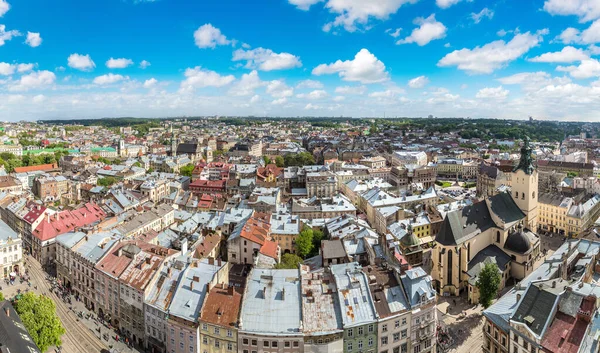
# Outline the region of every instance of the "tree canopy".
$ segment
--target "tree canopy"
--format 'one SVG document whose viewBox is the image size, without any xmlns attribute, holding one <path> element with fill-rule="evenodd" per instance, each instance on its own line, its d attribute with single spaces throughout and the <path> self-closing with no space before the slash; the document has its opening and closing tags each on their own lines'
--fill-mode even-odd
<svg viewBox="0 0 600 353">
<path fill-rule="evenodd" d="M 191 177 L 192 175 L 192 173 L 195 167 L 194 165 L 190 163 L 180 168 L 180 174 L 184 176 Z"/>
<path fill-rule="evenodd" d="M 48 297 L 39 294 L 39 296 L 32 292 L 26 292 L 19 300 L 15 302 L 15 311 L 19 314 L 20 318 L 33 340 L 43 353 L 51 346 L 60 346 L 62 343 L 60 338 L 66 331 L 56 313 L 56 308 L 54 302 Z"/>
<path fill-rule="evenodd" d="M 97 184 L 100 186 L 109 187 L 116 183 L 117 181 L 117 179 L 113 177 L 109 176 L 108 177 L 100 178 L 98 179 Z"/>
<path fill-rule="evenodd" d="M 296 166 L 314 165 L 316 163 L 314 157 L 311 153 L 307 152 L 301 152 L 297 154 L 290 153 L 285 155 L 284 160 L 285 167 Z"/>
<path fill-rule="evenodd" d="M 492 263 L 487 263 L 482 270 L 479 275 L 476 285 L 479 290 L 480 296 L 479 301 L 483 306 L 485 308 L 489 307 L 496 296 L 500 285 L 501 279 L 500 271 L 496 265 Z"/>
<path fill-rule="evenodd" d="M 277 156 L 275 159 L 275 164 L 280 168 L 285 167 L 285 161 L 283 157 L 281 156 Z"/>
<path fill-rule="evenodd" d="M 302 258 L 295 254 L 287 253 L 282 256 L 281 261 L 281 262 L 274 267 L 277 269 L 298 269 L 299 264 L 303 262 Z"/>
<path fill-rule="evenodd" d="M 314 238 L 314 234 L 312 228 L 306 228 L 302 230 L 296 239 L 296 254 L 302 258 L 306 258 L 312 251 L 314 247 L 314 243 L 313 242 Z"/>
</svg>

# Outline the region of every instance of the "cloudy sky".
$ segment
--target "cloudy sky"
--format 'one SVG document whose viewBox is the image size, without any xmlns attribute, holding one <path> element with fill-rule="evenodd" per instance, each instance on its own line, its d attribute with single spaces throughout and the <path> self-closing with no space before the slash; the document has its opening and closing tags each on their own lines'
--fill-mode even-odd
<svg viewBox="0 0 600 353">
<path fill-rule="evenodd" d="M 460 116 L 527 119 L 530 115 L 537 119 L 600 121 L 600 0 L 159 0 L 0 0 L 0 120 L 133 116 L 148 117 L 198 115 L 337 116 Z"/>
</svg>

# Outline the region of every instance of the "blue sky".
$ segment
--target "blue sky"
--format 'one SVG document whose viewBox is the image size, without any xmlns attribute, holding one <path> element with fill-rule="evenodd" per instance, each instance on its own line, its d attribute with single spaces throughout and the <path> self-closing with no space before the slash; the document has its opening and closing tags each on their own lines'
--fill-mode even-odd
<svg viewBox="0 0 600 353">
<path fill-rule="evenodd" d="M 121 116 L 243 115 L 294 116 L 459 116 L 526 119 L 530 115 L 540 119 L 600 121 L 600 46 L 600 2 L 596 0 L 251 0 L 155 0 L 68 0 L 0 0 L 0 120 Z"/>
</svg>

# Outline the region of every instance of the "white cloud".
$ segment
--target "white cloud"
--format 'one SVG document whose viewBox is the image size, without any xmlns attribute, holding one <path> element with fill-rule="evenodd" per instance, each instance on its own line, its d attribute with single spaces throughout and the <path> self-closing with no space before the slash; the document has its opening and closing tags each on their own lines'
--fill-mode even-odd
<svg viewBox="0 0 600 353">
<path fill-rule="evenodd" d="M 446 9 L 452 6 L 457 4 L 463 0 L 436 0 L 436 5 L 441 8 L 444 9 Z M 468 0 L 466 1 L 470 2 L 473 0 Z"/>
<path fill-rule="evenodd" d="M 528 60 L 532 62 L 557 63 L 570 63 L 576 61 L 581 61 L 589 58 L 589 56 L 584 50 L 575 48 L 571 46 L 568 46 L 563 48 L 560 52 L 549 52 Z"/>
<path fill-rule="evenodd" d="M 312 103 L 308 103 L 305 107 L 304 109 L 307 110 L 317 110 L 322 109 L 322 107 L 317 105 L 313 105 Z"/>
<path fill-rule="evenodd" d="M 304 99 L 317 100 L 325 98 L 329 96 L 325 90 L 315 90 L 311 92 L 304 94 L 300 94 L 296 95 L 297 98 Z"/>
<path fill-rule="evenodd" d="M 446 55 L 436 64 L 441 67 L 454 66 L 469 73 L 474 74 L 491 73 L 495 70 L 505 66 L 520 57 L 538 44 L 543 40 L 542 35 L 546 34 L 548 30 L 543 30 L 533 34 L 529 32 L 515 35 L 513 39 L 508 42 L 502 40 L 498 40 L 473 49 L 466 49 L 456 50 Z"/>
<path fill-rule="evenodd" d="M 219 45 L 228 45 L 232 44 L 232 41 L 227 39 L 227 37 L 221 33 L 220 29 L 216 28 L 209 23 L 199 27 L 194 33 L 195 44 L 200 48 L 214 48 Z"/>
<path fill-rule="evenodd" d="M 16 72 L 20 73 L 24 73 L 32 70 L 35 66 L 36 65 L 31 63 L 23 64 L 25 63 L 17 64 L 11 64 L 3 62 L 0 62 L 0 75 L 9 76 L 15 73 Z"/>
<path fill-rule="evenodd" d="M 22 63 L 17 65 L 17 71 L 20 73 L 22 73 L 30 71 L 35 67 L 35 65 L 31 63 L 27 63 L 27 64 Z"/>
<path fill-rule="evenodd" d="M 25 43 L 31 47 L 36 47 L 40 46 L 43 40 L 42 39 L 40 35 L 40 33 L 31 32 L 27 32 L 27 35 Z"/>
<path fill-rule="evenodd" d="M 385 33 L 389 34 L 390 36 L 394 38 L 398 38 L 400 35 L 401 30 L 402 32 L 402 28 L 396 28 L 395 30 L 390 28 L 385 31 Z"/>
<path fill-rule="evenodd" d="M 68 66 L 75 69 L 83 71 L 90 71 L 95 68 L 95 64 L 89 55 L 81 55 L 76 53 L 72 54 L 68 57 Z"/>
<path fill-rule="evenodd" d="M 336 87 L 335 92 L 336 93 L 340 94 L 355 95 L 360 95 L 365 94 L 367 90 L 367 86 L 343 86 L 339 87 Z"/>
<path fill-rule="evenodd" d="M 129 78 L 121 75 L 117 75 L 110 73 L 109 74 L 103 75 L 96 77 L 93 81 L 94 84 L 100 85 L 104 85 L 113 84 Z"/>
<path fill-rule="evenodd" d="M 15 71 L 15 65 L 3 62 L 0 62 L 0 75 L 8 76 L 13 74 Z"/>
<path fill-rule="evenodd" d="M 494 15 L 494 11 L 486 7 L 487 8 L 482 9 L 479 13 L 471 13 L 471 17 L 475 24 L 482 22 L 480 21 L 486 17 L 491 20 L 492 19 Z"/>
<path fill-rule="evenodd" d="M 10 7 L 10 6 L 6 0 L 0 0 L 0 17 L 1 17 L 9 11 Z"/>
<path fill-rule="evenodd" d="M 306 80 L 300 81 L 296 86 L 297 89 L 307 88 L 316 89 L 320 89 L 324 87 L 324 85 L 319 81 L 308 79 Z"/>
<path fill-rule="evenodd" d="M 299 9 L 304 11 L 308 11 L 312 5 L 313 5 L 324 0 L 289 0 L 289 3 L 295 6 Z"/>
<path fill-rule="evenodd" d="M 259 102 L 261 98 L 260 97 L 259 95 L 255 95 L 250 99 L 250 103 L 253 104 Z"/>
<path fill-rule="evenodd" d="M 595 45 L 590 45 L 588 48 L 589 53 L 592 55 L 599 55 L 600 53 L 600 47 L 599 47 Z"/>
<path fill-rule="evenodd" d="M 568 72 L 571 77 L 578 79 L 585 79 L 595 77 L 600 77 L 600 62 L 595 59 L 588 59 L 581 61 L 579 66 L 570 66 L 566 67 L 560 66 L 557 67 L 557 71 Z"/>
<path fill-rule="evenodd" d="M 281 105 L 286 103 L 287 102 L 287 98 L 285 97 L 281 98 L 280 98 L 272 101 L 271 104 L 274 105 Z"/>
<path fill-rule="evenodd" d="M 593 22 L 588 28 L 581 32 L 578 29 L 570 27 L 564 30 L 557 38 L 561 40 L 565 44 L 589 44 L 600 43 L 600 19 Z"/>
<path fill-rule="evenodd" d="M 413 30 L 410 36 L 396 42 L 396 44 L 416 43 L 420 46 L 423 46 L 434 40 L 440 39 L 445 37 L 447 28 L 440 22 L 436 21 L 434 13 L 427 18 L 419 17 L 414 20 L 414 24 L 419 25 L 419 27 L 414 29 Z"/>
<path fill-rule="evenodd" d="M 329 31 L 333 28 L 338 27 L 342 27 L 349 32 L 353 32 L 357 30 L 359 26 L 369 28 L 369 21 L 372 19 L 383 20 L 387 20 L 389 16 L 396 13 L 402 5 L 410 3 L 413 4 L 419 0 L 378 0 L 374 1 L 356 0 L 329 0 L 325 6 L 330 12 L 338 15 L 333 22 L 327 23 L 323 28 L 324 31 Z"/>
<path fill-rule="evenodd" d="M 579 36 L 580 32 L 577 28 L 570 27 L 566 29 L 557 37 L 565 44 L 567 44 L 576 43 L 580 41 L 580 40 Z"/>
<path fill-rule="evenodd" d="M 0 46 L 4 46 L 5 42 L 10 40 L 14 37 L 20 36 L 21 34 L 19 31 L 15 30 L 6 31 L 6 26 L 4 25 L 0 25 Z"/>
<path fill-rule="evenodd" d="M 506 30 L 502 29 L 498 31 L 497 34 L 499 37 L 503 37 L 507 35 L 509 33 Z"/>
<path fill-rule="evenodd" d="M 151 63 L 145 60 L 142 60 L 139 65 L 139 66 L 141 69 L 145 69 L 149 67 L 150 65 L 151 67 Z"/>
<path fill-rule="evenodd" d="M 574 15 L 579 17 L 582 22 L 585 22 L 600 18 L 600 2 L 596 0 L 546 0 L 543 7 L 545 11 L 553 15 Z"/>
<path fill-rule="evenodd" d="M 247 74 L 242 75 L 239 81 L 234 84 L 229 93 L 236 96 L 247 96 L 254 95 L 254 91 L 258 88 L 266 85 L 268 83 L 261 80 L 257 72 L 258 71 L 254 70 Z"/>
<path fill-rule="evenodd" d="M 284 98 L 293 96 L 294 89 L 288 86 L 284 81 L 280 80 L 274 80 L 269 82 L 266 89 L 266 93 L 270 95 L 275 98 Z"/>
<path fill-rule="evenodd" d="M 497 86 L 499 87 L 491 88 L 487 87 L 482 89 L 477 92 L 476 97 L 476 98 L 485 99 L 504 99 L 508 96 L 509 92 L 509 91 L 505 89 L 501 86 Z"/>
<path fill-rule="evenodd" d="M 143 85 L 144 88 L 151 88 L 155 86 L 158 82 L 155 78 L 150 78 L 145 81 Z"/>
<path fill-rule="evenodd" d="M 382 91 L 378 91 L 370 93 L 368 96 L 372 98 L 393 98 L 400 94 L 405 93 L 401 90 L 395 89 L 387 89 L 389 90 Z"/>
<path fill-rule="evenodd" d="M 42 94 L 40 94 L 33 97 L 32 100 L 35 103 L 41 103 L 45 101 L 46 99 L 46 97 Z"/>
<path fill-rule="evenodd" d="M 268 71 L 289 69 L 302 66 L 300 59 L 296 56 L 289 53 L 276 53 L 269 49 L 259 48 L 249 50 L 239 49 L 234 51 L 232 61 L 247 61 L 246 68 L 255 68 L 264 71 Z"/>
<path fill-rule="evenodd" d="M 408 82 L 408 86 L 411 88 L 422 88 L 426 86 L 429 82 L 429 79 L 425 76 L 420 76 L 413 79 L 412 79 Z"/>
<path fill-rule="evenodd" d="M 17 81 L 15 85 L 9 87 L 9 91 L 25 91 L 33 89 L 37 89 L 42 88 L 46 86 L 51 85 L 55 82 L 56 78 L 55 73 L 48 71 L 44 70 L 42 71 L 35 71 L 29 74 L 21 76 L 21 78 Z"/>
<path fill-rule="evenodd" d="M 196 88 L 213 87 L 222 87 L 232 83 L 236 78 L 232 75 L 223 76 L 213 71 L 204 69 L 198 66 L 194 68 L 186 68 L 184 75 L 186 78 L 180 85 L 182 90 L 192 90 Z"/>
<path fill-rule="evenodd" d="M 383 82 L 389 80 L 389 76 L 387 71 L 385 65 L 366 49 L 361 49 L 355 56 L 354 60 L 348 60 L 344 61 L 338 60 L 336 62 L 329 64 L 322 64 L 313 69 L 312 74 L 316 75 L 333 74 L 338 73 L 341 78 L 346 81 L 356 81 L 365 84 Z"/>
<path fill-rule="evenodd" d="M 133 65 L 133 61 L 130 59 L 125 58 L 121 58 L 115 59 L 111 57 L 105 64 L 107 68 L 114 69 L 121 69 L 129 67 L 127 66 Z"/>
<path fill-rule="evenodd" d="M 335 96 L 333 99 L 333 101 L 338 102 L 344 101 L 345 100 L 345 96 Z"/>
</svg>

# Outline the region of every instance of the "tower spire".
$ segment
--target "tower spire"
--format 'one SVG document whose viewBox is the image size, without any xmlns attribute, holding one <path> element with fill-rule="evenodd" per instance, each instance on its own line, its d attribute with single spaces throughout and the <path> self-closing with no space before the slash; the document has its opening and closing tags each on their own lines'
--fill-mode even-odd
<svg viewBox="0 0 600 353">
<path fill-rule="evenodd" d="M 527 136 L 525 136 L 523 144 L 521 148 L 521 153 L 520 160 L 518 166 L 514 170 L 515 172 L 520 169 L 528 175 L 530 175 L 533 173 L 534 169 L 532 157 L 532 149 L 530 145 L 530 138 Z"/>
</svg>

